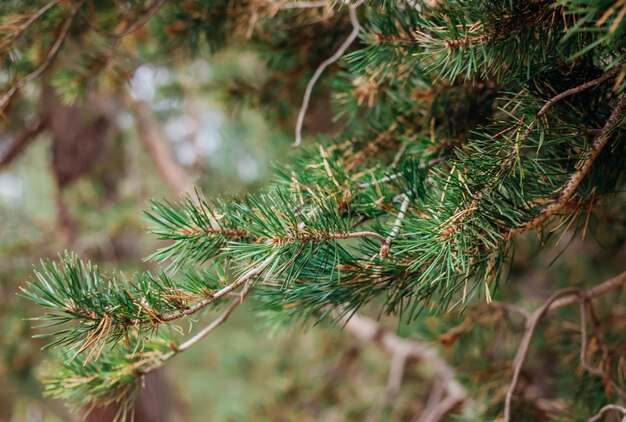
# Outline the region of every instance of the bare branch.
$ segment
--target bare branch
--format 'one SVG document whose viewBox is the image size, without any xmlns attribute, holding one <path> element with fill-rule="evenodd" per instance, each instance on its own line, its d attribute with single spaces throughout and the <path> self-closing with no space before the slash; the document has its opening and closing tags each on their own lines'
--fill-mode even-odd
<svg viewBox="0 0 626 422">
<path fill-rule="evenodd" d="M 521 370 L 527 355 L 531 341 L 539 321 L 546 315 L 555 310 L 580 301 L 590 300 L 598 297 L 616 288 L 623 286 L 626 282 L 626 272 L 624 272 L 592 288 L 586 290 L 582 290 L 577 288 L 567 288 L 556 292 L 539 308 L 530 315 L 526 322 L 526 328 L 516 355 L 513 362 L 513 376 L 505 399 L 504 418 L 504 422 L 509 422 L 511 417 L 511 403 Z"/>
<path fill-rule="evenodd" d="M 23 152 L 26 148 L 45 128 L 45 122 L 40 117 L 33 127 L 28 128 L 17 137 L 11 144 L 6 151 L 0 158 L 0 168 L 1 168 L 9 164 Z"/>
<path fill-rule="evenodd" d="M 328 1 L 324 0 L 319 1 L 306 1 L 288 2 L 280 6 L 281 11 L 282 10 L 295 9 L 316 8 L 326 7 L 328 5 Z"/>
<path fill-rule="evenodd" d="M 356 40 L 361 29 L 361 26 L 357 18 L 356 9 L 364 3 L 364 0 L 360 0 L 348 6 L 350 19 L 354 28 L 346 39 L 332 56 L 322 62 L 316 70 L 306 86 L 303 102 L 298 114 L 296 126 L 294 147 L 299 147 L 302 141 L 302 131 L 304 120 L 309 104 L 313 88 L 323 72 L 327 67 L 339 60 L 352 43 Z"/>
<path fill-rule="evenodd" d="M 624 61 L 603 74 L 598 78 L 562 92 L 552 98 L 544 104 L 537 114 L 536 117 L 529 125 L 522 135 L 521 142 L 524 142 L 528 137 L 540 119 L 547 113 L 548 109 L 561 100 L 584 91 L 588 89 L 596 86 L 616 76 L 622 69 L 625 63 Z"/>
<path fill-rule="evenodd" d="M 454 370 L 440 357 L 439 352 L 436 348 L 414 340 L 401 338 L 389 331 L 382 329 L 377 322 L 369 318 L 354 314 L 345 324 L 345 329 L 351 332 L 359 338 L 371 339 L 384 350 L 394 356 L 401 356 L 405 358 L 407 363 L 411 361 L 416 362 L 425 362 L 437 375 L 446 395 L 444 399 L 431 408 L 427 408 L 417 420 L 421 422 L 433 422 L 438 421 L 451 412 L 466 399 L 466 393 L 464 388 L 456 379 Z M 390 382 L 397 383 L 397 369 L 394 374 L 390 374 Z M 395 365 L 399 367 L 400 361 Z"/>
<path fill-rule="evenodd" d="M 614 410 L 621 413 L 625 415 L 625 419 L 626 417 L 626 408 L 618 405 L 612 404 L 608 404 L 601 408 L 599 412 L 594 416 L 587 421 L 590 422 L 597 422 L 601 421 L 605 413 L 611 410 Z"/>
<path fill-rule="evenodd" d="M 226 321 L 235 308 L 241 304 L 249 292 L 252 286 L 252 282 L 248 281 L 238 296 L 233 299 L 226 310 L 217 318 L 191 338 L 177 347 L 177 352 L 182 352 L 201 340 L 223 323 Z"/>
<path fill-rule="evenodd" d="M 398 200 L 402 200 L 401 206 L 398 214 L 393 226 L 392 230 L 389 235 L 384 241 L 383 245 L 381 247 L 379 254 L 382 259 L 386 258 L 389 252 L 391 245 L 391 243 L 398 233 L 402 222 L 405 216 L 409 206 L 410 200 L 409 196 L 405 193 L 398 196 Z"/>
</svg>

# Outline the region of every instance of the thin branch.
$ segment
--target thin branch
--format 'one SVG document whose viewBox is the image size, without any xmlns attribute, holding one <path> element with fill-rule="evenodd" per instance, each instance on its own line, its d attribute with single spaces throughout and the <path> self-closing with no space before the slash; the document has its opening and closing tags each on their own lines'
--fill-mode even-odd
<svg viewBox="0 0 626 422">
<path fill-rule="evenodd" d="M 0 99 L 0 115 L 2 113 L 15 93 L 30 81 L 39 77 L 50 65 L 56 56 L 69 32 L 69 30 L 77 15 L 77 10 L 74 10 L 72 14 L 68 17 L 62 27 L 59 35 L 56 39 L 53 45 L 46 56 L 37 69 L 21 79 L 15 82 L 9 89 Z M 80 5 L 81 7 L 85 0 L 81 0 Z"/>
<path fill-rule="evenodd" d="M 626 284 L 626 271 L 600 284 L 586 290 L 581 293 L 583 299 L 588 300 L 592 300 Z M 546 313 L 550 313 L 557 309 L 579 302 L 581 296 L 577 294 L 571 294 L 560 298 L 549 305 Z"/>
<path fill-rule="evenodd" d="M 296 9 L 315 8 L 326 7 L 329 3 L 325 0 L 318 1 L 306 1 L 288 2 L 280 6 L 280 10 Z"/>
<path fill-rule="evenodd" d="M 254 277 L 260 274 L 275 257 L 275 253 L 274 253 L 260 263 L 254 266 L 230 284 L 201 301 L 188 308 L 176 311 L 163 315 L 159 315 L 159 320 L 165 322 L 172 321 L 195 313 L 225 296 L 229 294 Z"/>
<path fill-rule="evenodd" d="M 578 169 L 569 179 L 561 189 L 561 193 L 557 200 L 542 210 L 537 217 L 517 228 L 510 230 L 506 238 L 510 239 L 537 227 L 550 217 L 564 208 L 569 202 L 576 190 L 590 170 L 595 160 L 599 155 L 604 146 L 608 143 L 610 131 L 615 127 L 626 114 L 626 94 L 622 94 L 615 108 L 594 141 L 587 157 L 578 163 Z"/>
<path fill-rule="evenodd" d="M 247 282 L 241 292 L 231 302 L 225 311 L 217 318 L 185 342 L 179 345 L 172 345 L 172 350 L 159 358 L 156 362 L 141 370 L 141 374 L 145 375 L 162 367 L 164 363 L 165 363 L 177 355 L 183 352 L 200 341 L 225 322 L 232 313 L 243 301 L 249 292 L 253 284 L 252 282 Z"/>
<path fill-rule="evenodd" d="M 393 226 L 392 230 L 389 235 L 384 241 L 381 247 L 379 254 L 382 259 L 386 258 L 388 254 L 393 240 L 397 236 L 402 222 L 405 217 L 407 211 L 410 203 L 410 198 L 406 193 L 398 196 L 398 200 L 402 200 L 401 206 L 398 214 Z"/>
<path fill-rule="evenodd" d="M 48 3 L 42 7 L 36 12 L 32 14 L 28 20 L 24 23 L 22 27 L 14 37 L 16 39 L 28 29 L 33 23 L 44 15 L 49 10 L 60 3 L 60 0 L 53 0 Z"/>
<path fill-rule="evenodd" d="M 144 103 L 134 99 L 127 95 L 125 99 L 133 117 L 137 134 L 140 140 L 146 148 L 159 174 L 169 189 L 171 193 L 177 195 L 190 189 L 191 187 L 188 177 L 184 170 L 173 155 L 168 145 L 167 141 L 163 136 L 158 122 L 152 114 L 148 106 Z"/>
<path fill-rule="evenodd" d="M 226 310 L 217 318 L 191 338 L 180 345 L 175 349 L 178 353 L 182 352 L 201 340 L 214 330 L 220 325 L 226 321 L 235 308 L 241 304 L 251 289 L 253 283 L 249 282 L 245 284 L 243 289 L 238 296 L 233 299 Z"/>
<path fill-rule="evenodd" d="M 510 422 L 510 417 L 512 397 L 515 390 L 522 367 L 528 353 L 531 341 L 538 323 L 541 318 L 545 315 L 551 304 L 563 296 L 580 295 L 580 289 L 568 288 L 554 293 L 541 307 L 531 314 L 530 318 L 527 319 L 525 331 L 513 362 L 513 376 L 505 399 L 504 418 L 504 422 Z"/>
<path fill-rule="evenodd" d="M 355 41 L 359 34 L 361 27 L 357 16 L 356 9 L 364 3 L 364 0 L 360 0 L 348 6 L 350 18 L 353 28 L 350 34 L 333 55 L 322 62 L 316 70 L 306 86 L 303 102 L 298 114 L 295 133 L 295 141 L 292 147 L 299 147 L 302 141 L 302 131 L 304 120 L 309 104 L 313 88 L 323 72 L 327 67 L 339 60 L 352 43 Z"/>
<path fill-rule="evenodd" d="M 525 331 L 516 355 L 513 362 L 513 376 L 505 399 L 504 418 L 504 422 L 509 422 L 511 417 L 511 407 L 512 397 L 514 393 L 522 367 L 527 356 L 530 344 L 538 323 L 544 316 L 556 310 L 574 303 L 591 300 L 611 291 L 626 284 L 626 271 L 594 287 L 584 290 L 573 288 L 567 288 L 556 292 L 539 308 L 535 311 L 527 318 Z"/>
<path fill-rule="evenodd" d="M 532 121 L 524 132 L 521 138 L 521 142 L 524 142 L 528 137 L 540 119 L 547 113 L 548 109 L 561 100 L 570 96 L 574 95 L 601 84 L 619 73 L 622 69 L 625 63 L 626 62 L 622 62 L 601 75 L 599 78 L 592 80 L 573 88 L 567 90 L 560 93 L 545 103 L 539 111 L 533 121 Z"/>
<path fill-rule="evenodd" d="M 590 422 L 597 422 L 601 421 L 605 413 L 611 410 L 614 410 L 621 413 L 625 415 L 625 419 L 626 417 L 626 409 L 625 407 L 614 404 L 608 404 L 601 408 L 599 412 L 594 416 L 587 421 Z"/>
<path fill-rule="evenodd" d="M 297 234 L 269 239 L 268 243 L 271 245 L 283 245 L 297 241 L 302 242 L 310 242 L 323 241 L 338 240 L 358 238 L 374 238 L 384 244 L 386 240 L 383 236 L 375 232 L 369 231 L 362 231 L 358 232 L 334 233 L 321 232 L 309 235 L 310 234 Z"/>
<path fill-rule="evenodd" d="M 26 148 L 46 127 L 44 120 L 40 118 L 38 120 L 32 128 L 28 128 L 18 136 L 16 140 L 12 142 L 5 153 L 0 158 L 0 168 L 1 168 L 9 164 L 23 152 Z"/>
<path fill-rule="evenodd" d="M 72 6 L 79 14 L 81 18 L 90 29 L 110 38 L 120 39 L 133 33 L 142 28 L 157 12 L 161 8 L 165 2 L 165 0 L 155 0 L 151 6 L 144 12 L 142 17 L 126 29 L 120 32 L 111 32 L 101 28 L 91 22 L 87 16 L 80 12 L 80 6 L 76 7 Z"/>
</svg>

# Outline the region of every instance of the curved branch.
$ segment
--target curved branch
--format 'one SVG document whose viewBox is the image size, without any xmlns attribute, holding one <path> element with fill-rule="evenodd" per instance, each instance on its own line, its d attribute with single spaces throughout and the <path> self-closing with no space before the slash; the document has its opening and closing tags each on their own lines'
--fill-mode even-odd
<svg viewBox="0 0 626 422">
<path fill-rule="evenodd" d="M 27 147 L 46 127 L 46 122 L 41 118 L 38 119 L 34 126 L 30 128 L 28 128 L 15 139 L 7 149 L 7 150 L 0 158 L 0 168 L 8 165 L 15 159 L 20 156 Z"/>
<path fill-rule="evenodd" d="M 402 356 L 402 360 L 398 360 L 397 364 L 413 361 L 424 361 L 436 373 L 439 381 L 446 394 L 444 399 L 430 408 L 426 408 L 417 420 L 421 422 L 435 422 L 440 420 L 466 399 L 466 393 L 464 387 L 456 378 L 454 370 L 439 356 L 439 352 L 436 348 L 414 340 L 402 338 L 389 331 L 382 329 L 375 320 L 355 314 L 345 323 L 345 329 L 351 332 L 361 339 L 372 340 L 384 350 L 397 358 Z M 391 388 L 396 388 L 396 383 L 401 382 L 401 379 L 396 379 L 398 370 L 394 369 L 390 375 Z"/>
<path fill-rule="evenodd" d="M 556 292 L 539 308 L 535 311 L 527 318 L 525 331 L 513 363 L 513 376 L 505 399 L 504 418 L 504 422 L 509 422 L 511 417 L 511 407 L 512 397 L 516 387 L 520 373 L 528 352 L 530 344 L 538 323 L 544 316 L 560 308 L 582 301 L 588 301 L 598 297 L 626 284 L 626 271 L 602 283 L 586 290 L 582 290 L 577 288 L 567 288 Z"/>
<path fill-rule="evenodd" d="M 521 138 L 521 142 L 524 142 L 528 137 L 540 119 L 545 115 L 549 108 L 553 106 L 556 103 L 567 97 L 574 95 L 601 84 L 617 75 L 622 69 L 626 62 L 621 62 L 602 75 L 598 78 L 562 92 L 552 98 L 544 104 L 537 114 L 534 120 L 532 121 L 524 132 Z"/>
<path fill-rule="evenodd" d="M 304 120 L 309 104 L 313 88 L 323 72 L 327 67 L 339 60 L 352 43 L 356 40 L 361 29 L 361 26 L 357 18 L 356 9 L 364 3 L 364 0 L 360 0 L 355 3 L 348 6 L 349 10 L 349 14 L 353 29 L 349 35 L 334 54 L 322 62 L 316 70 L 306 86 L 303 102 L 298 114 L 295 133 L 295 141 L 292 147 L 299 147 L 302 141 L 302 131 Z"/>
<path fill-rule="evenodd" d="M 608 404 L 601 408 L 599 412 L 594 416 L 587 421 L 590 422 L 598 422 L 603 419 L 602 418 L 606 412 L 610 410 L 614 410 L 619 412 L 625 415 L 626 418 L 626 408 L 618 405 L 612 404 Z"/>
</svg>

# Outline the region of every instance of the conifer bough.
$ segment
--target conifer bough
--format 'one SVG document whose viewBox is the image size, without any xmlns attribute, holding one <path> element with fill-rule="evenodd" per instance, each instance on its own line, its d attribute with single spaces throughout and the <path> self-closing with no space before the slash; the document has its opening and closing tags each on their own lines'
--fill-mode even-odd
<svg viewBox="0 0 626 422">
<path fill-rule="evenodd" d="M 422 420 L 438 420 L 452 413 L 478 418 L 513 420 L 532 399 L 517 382 L 540 319 L 570 303 L 580 303 L 580 364 L 585 375 L 602 381 L 581 394 L 594 401 L 581 411 L 594 420 L 624 404 L 623 335 L 612 334 L 610 346 L 603 338 L 595 318 L 593 335 L 603 353 L 601 365 L 589 364 L 585 314 L 603 294 L 624 289 L 624 273 L 601 285 L 597 279 L 555 294 L 533 314 L 515 305 L 494 301 L 508 275 L 515 246 L 536 236 L 543 251 L 567 234 L 587 234 L 594 214 L 623 224 L 626 96 L 626 4 L 622 1 L 547 0 L 365 1 L 352 2 L 218 1 L 132 3 L 118 28 L 107 28 L 117 7 L 89 0 L 2 6 L 4 12 L 25 14 L 0 46 L 0 52 L 19 66 L 0 103 L 4 110 L 19 89 L 46 71 L 66 82 L 59 89 L 79 89 L 111 67 L 101 66 L 75 73 L 51 62 L 63 55 L 70 40 L 88 51 L 91 42 L 108 62 L 126 46 L 118 41 L 125 36 L 154 47 L 156 56 L 170 53 L 173 45 L 192 56 L 205 45 L 217 50 L 244 41 L 266 59 L 269 74 L 291 68 L 293 81 L 266 85 L 238 99 L 266 106 L 279 125 L 293 126 L 272 112 L 295 85 L 303 92 L 304 101 L 289 104 L 296 123 L 296 150 L 288 162 L 276 170 L 276 180 L 261 193 L 207 200 L 200 192 L 177 203 L 153 201 L 146 213 L 153 234 L 169 243 L 149 258 L 167 265 L 162 273 L 129 277 L 119 273 L 106 274 L 70 253 L 43 264 L 22 294 L 47 309 L 44 334 L 59 353 L 59 367 L 47 382 L 47 393 L 82 406 L 121 402 L 128 411 L 139 379 L 211 332 L 246 298 L 254 298 L 262 310 L 282 322 L 329 319 L 346 322 L 369 302 L 417 326 L 425 314 L 437 312 L 440 318 L 466 308 L 466 321 L 473 321 L 473 312 L 513 312 L 527 320 L 512 367 L 483 388 L 464 390 L 449 367 L 436 358 L 449 388 L 444 398 L 421 413 Z M 325 98 L 329 89 L 340 130 L 317 144 L 304 138 L 311 97 Z M 222 315 L 185 342 L 166 330 L 167 323 L 231 301 Z M 9 50 L 23 46 L 37 29 L 50 46 L 41 62 L 31 62 L 33 55 L 13 56 Z M 532 403 L 544 417 L 568 417 L 568 409 L 554 400 Z M 426 360 L 433 352 L 406 352 L 390 378 L 390 386 L 400 384 L 407 357 Z M 579 403 L 575 392 L 559 390 L 565 403 Z M 452 344 L 468 329 L 466 324 L 445 338 Z M 392 354 L 401 342 L 390 337 L 386 347 Z M 609 312 L 618 312 L 620 304 L 610 303 Z M 357 332 L 370 325 L 351 324 Z M 586 384 L 580 376 L 570 385 Z M 312 40 L 317 52 L 307 51 Z M 521 241 L 518 235 L 534 232 Z"/>
</svg>

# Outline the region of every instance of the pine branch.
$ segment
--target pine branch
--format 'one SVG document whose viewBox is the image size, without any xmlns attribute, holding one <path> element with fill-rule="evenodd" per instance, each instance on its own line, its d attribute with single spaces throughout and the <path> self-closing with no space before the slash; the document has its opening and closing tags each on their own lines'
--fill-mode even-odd
<svg viewBox="0 0 626 422">
<path fill-rule="evenodd" d="M 272 263 L 275 258 L 275 254 L 273 254 L 258 264 L 253 266 L 247 271 L 240 276 L 232 283 L 203 300 L 188 308 L 171 312 L 166 314 L 160 315 L 159 319 L 166 322 L 175 320 L 195 313 L 207 306 L 213 303 L 232 292 L 242 285 L 249 283 L 251 279 L 258 276 Z"/>
<path fill-rule="evenodd" d="M 566 184 L 561 188 L 559 197 L 551 204 L 542 210 L 537 217 L 518 228 L 510 230 L 507 236 L 510 239 L 520 234 L 524 233 L 537 227 L 553 215 L 561 211 L 570 201 L 576 190 L 590 170 L 595 160 L 610 139 L 610 132 L 623 118 L 626 114 L 626 95 L 622 94 L 615 108 L 597 136 L 595 138 L 588 154 L 578 165 L 578 170 L 568 179 Z"/>
</svg>

